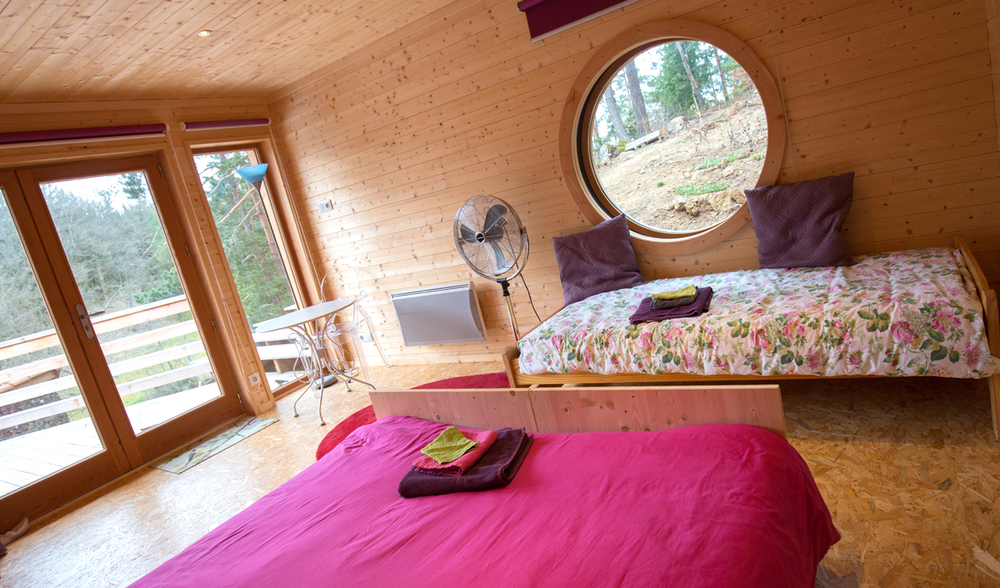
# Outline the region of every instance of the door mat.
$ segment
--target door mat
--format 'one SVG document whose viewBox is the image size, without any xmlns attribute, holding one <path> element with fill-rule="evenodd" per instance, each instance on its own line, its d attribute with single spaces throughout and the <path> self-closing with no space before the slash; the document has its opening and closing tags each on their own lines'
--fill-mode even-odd
<svg viewBox="0 0 1000 588">
<path fill-rule="evenodd" d="M 276 422 L 277 419 L 253 417 L 242 417 L 231 425 L 211 438 L 207 439 L 196 445 L 180 451 L 160 462 L 152 465 L 152 467 L 173 473 L 180 474 L 240 441 Z"/>
</svg>

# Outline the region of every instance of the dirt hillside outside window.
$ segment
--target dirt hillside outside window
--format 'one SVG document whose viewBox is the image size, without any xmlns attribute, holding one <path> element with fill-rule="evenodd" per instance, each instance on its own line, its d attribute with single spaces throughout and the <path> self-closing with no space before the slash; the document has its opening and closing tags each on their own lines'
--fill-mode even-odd
<svg viewBox="0 0 1000 588">
<path fill-rule="evenodd" d="M 760 177 L 768 144 L 768 124 L 763 102 L 749 75 L 735 60 L 712 44 L 696 41 L 672 41 L 650 47 L 623 65 L 601 92 L 599 100 L 592 96 L 595 106 L 589 139 L 591 164 L 600 189 L 610 205 L 636 223 L 664 233 L 691 233 L 714 226 L 733 216 L 746 201 L 742 191 L 756 186 Z"/>
</svg>

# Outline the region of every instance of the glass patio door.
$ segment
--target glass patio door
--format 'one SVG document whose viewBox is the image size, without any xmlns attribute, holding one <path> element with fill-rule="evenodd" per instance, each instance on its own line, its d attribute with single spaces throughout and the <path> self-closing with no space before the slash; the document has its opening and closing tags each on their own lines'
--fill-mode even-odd
<svg viewBox="0 0 1000 588">
<path fill-rule="evenodd" d="M 90 433 L 72 433 L 77 454 L 108 455 L 115 466 L 97 477 L 87 461 L 48 458 L 52 472 L 33 465 L 37 482 L 24 475 L 16 488 L 8 488 L 9 495 L 77 470 L 90 481 L 132 469 L 242 412 L 234 389 L 224 394 L 212 368 L 210 347 L 218 357 L 219 339 L 211 328 L 204 300 L 187 296 L 184 284 L 196 283 L 194 267 L 183 242 L 183 230 L 153 156 L 16 171 L 16 186 L 8 173 L 3 185 L 11 220 L 21 232 L 49 312 L 33 302 L 33 313 L 0 334 L 0 369 L 10 369 L 18 376 L 7 381 L 15 389 L 0 392 L 0 407 L 7 397 L 19 400 L 13 417 L 0 415 L 0 456 L 7 436 L 20 443 L 47 436 L 52 440 L 71 426 Z M 28 338 L 34 344 L 4 351 L 4 342 Z M 2 428 L 4 417 L 21 429 Z M 0 510 L 8 510 L 0 493 Z M 32 275 L 22 264 L 20 275 Z"/>
<path fill-rule="evenodd" d="M 39 237 L 30 225 L 15 225 L 15 212 L 25 213 L 23 199 L 15 174 L 0 171 L 0 351 L 0 527 L 8 528 L 23 517 L 33 517 L 127 471 L 128 460 L 117 441 L 106 409 L 101 401 L 92 402 L 81 390 L 96 388 L 79 343 L 72 335 L 72 326 L 66 313 L 52 311 L 66 306 L 49 273 L 32 271 L 33 267 L 44 268 L 45 262 Z"/>
</svg>

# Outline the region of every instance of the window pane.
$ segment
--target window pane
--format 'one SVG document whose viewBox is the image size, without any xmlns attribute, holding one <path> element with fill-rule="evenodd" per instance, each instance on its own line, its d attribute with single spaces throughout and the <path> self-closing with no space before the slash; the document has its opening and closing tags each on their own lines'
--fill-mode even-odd
<svg viewBox="0 0 1000 588">
<path fill-rule="evenodd" d="M 104 450 L 57 336 L 16 230 L 4 193 L 0 189 L 0 334 L 0 430 L 0 497 Z"/>
<path fill-rule="evenodd" d="M 259 323 L 294 310 L 296 305 L 288 276 L 268 214 L 260 193 L 235 173 L 237 169 L 259 162 L 252 150 L 195 155 L 195 161 L 243 307 L 252 328 Z M 265 374 L 272 386 L 294 379 L 292 372 L 298 354 L 295 346 L 288 338 L 290 332 L 279 331 L 253 335 L 265 369 Z"/>
<path fill-rule="evenodd" d="M 182 287 L 144 172 L 138 172 L 41 184 L 41 188 L 75 278 L 98 337 L 135 433 L 154 427 L 221 395 Z"/>
<path fill-rule="evenodd" d="M 763 103 L 749 76 L 736 61 L 710 44 L 695 41 L 668 42 L 644 51 L 623 67 L 607 87 L 596 110 L 590 140 L 594 170 L 604 194 L 621 211 L 636 222 L 664 232 L 688 232 L 708 228 L 729 218 L 745 203 L 744 190 L 755 186 L 762 170 L 767 143 L 767 124 Z"/>
</svg>

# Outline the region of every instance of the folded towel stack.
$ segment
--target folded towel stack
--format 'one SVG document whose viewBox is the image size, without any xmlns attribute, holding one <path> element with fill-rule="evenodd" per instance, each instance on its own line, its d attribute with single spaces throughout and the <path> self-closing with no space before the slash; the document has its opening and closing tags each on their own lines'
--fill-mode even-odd
<svg viewBox="0 0 1000 588">
<path fill-rule="evenodd" d="M 415 470 L 429 474 L 451 476 L 461 476 L 480 460 L 483 456 L 492 446 L 497 438 L 497 432 L 492 430 L 481 431 L 477 430 L 460 430 L 455 427 L 448 427 L 441 435 L 452 430 L 474 444 L 473 448 L 456 459 L 446 460 L 437 460 L 426 453 L 427 447 L 421 450 L 422 455 L 417 458 L 413 465 Z M 431 445 L 441 439 L 440 435 Z"/>
<path fill-rule="evenodd" d="M 651 307 L 655 310 L 663 310 L 663 309 L 689 305 L 696 300 L 697 288 L 692 284 L 678 290 L 651 294 Z"/>
<path fill-rule="evenodd" d="M 422 454 L 437 464 L 446 464 L 454 461 L 476 447 L 477 442 L 464 435 L 457 427 L 449 426 L 442 431 L 433 441 L 421 449 Z"/>
<path fill-rule="evenodd" d="M 654 309 L 652 305 L 653 297 L 644 298 L 640 303 L 636 311 L 630 318 L 630 323 L 634 325 L 646 322 L 654 322 L 680 318 L 687 318 L 696 317 L 708 311 L 713 294 L 712 287 L 696 288 L 696 294 L 693 302 L 686 305 L 660 309 Z"/>
<path fill-rule="evenodd" d="M 399 484 L 399 494 L 406 498 L 470 491 L 488 490 L 505 486 L 513 479 L 529 449 L 532 439 L 523 429 L 513 429 L 505 428 L 498 431 L 468 431 L 463 433 L 482 440 L 476 449 L 467 453 L 454 462 L 435 468 L 428 468 L 421 456 Z M 460 470 L 458 462 L 481 448 L 489 439 L 491 432 L 494 436 L 487 449 L 471 463 L 467 461 L 461 465 L 467 469 Z"/>
</svg>

